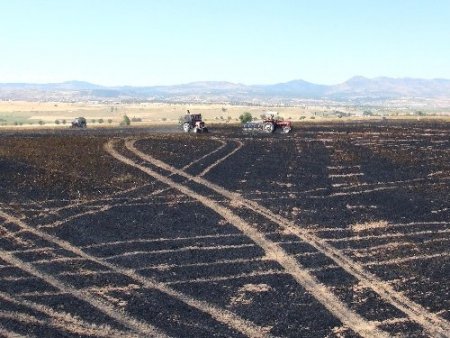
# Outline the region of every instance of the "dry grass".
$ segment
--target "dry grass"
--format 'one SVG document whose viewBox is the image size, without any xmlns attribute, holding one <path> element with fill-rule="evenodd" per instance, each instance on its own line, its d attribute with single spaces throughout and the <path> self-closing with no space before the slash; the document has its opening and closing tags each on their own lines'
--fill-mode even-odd
<svg viewBox="0 0 450 338">
<path fill-rule="evenodd" d="M 88 123 L 93 119 L 103 119 L 105 125 L 108 119 L 112 119 L 114 124 L 119 123 L 125 114 L 131 118 L 135 117 L 141 119 L 143 123 L 156 123 L 161 122 L 172 123 L 176 123 L 179 117 L 185 113 L 188 108 L 193 113 L 201 113 L 206 121 L 210 122 L 225 122 L 229 120 L 236 122 L 241 114 L 246 111 L 250 112 L 257 118 L 263 111 L 278 111 L 280 115 L 287 119 L 290 117 L 294 120 L 299 120 L 301 115 L 309 115 L 314 114 L 300 107 L 270 107 L 236 106 L 216 104 L 178 104 L 148 103 L 136 104 L 74 103 L 46 102 L 0 101 L 0 119 L 5 119 L 12 122 L 15 117 L 26 125 L 33 122 L 36 127 L 38 121 L 44 121 L 46 125 L 50 125 L 54 124 L 55 120 L 65 120 L 69 123 L 74 117 L 83 116 L 88 119 Z"/>
<path fill-rule="evenodd" d="M 143 126 L 163 124 L 178 124 L 178 119 L 188 109 L 193 113 L 201 113 L 208 124 L 219 123 L 239 123 L 239 116 L 245 112 L 249 112 L 258 119 L 263 111 L 277 111 L 283 118 L 304 123 L 334 122 L 359 120 L 363 117 L 357 116 L 340 118 L 334 117 L 322 117 L 322 112 L 338 109 L 342 111 L 356 113 L 355 108 L 350 107 L 308 106 L 286 107 L 209 104 L 185 104 L 151 103 L 132 104 L 118 103 L 87 103 L 80 102 L 72 103 L 50 102 L 0 101 L 0 128 L 67 128 L 75 117 L 82 116 L 86 118 L 89 126 L 102 127 L 115 127 L 121 122 L 124 115 L 141 120 L 141 122 L 131 122 L 136 126 Z M 388 119 L 437 119 L 450 121 L 450 117 L 429 117 L 397 116 Z M 381 120 L 380 116 L 364 117 L 364 120 Z M 65 120 L 67 124 L 56 124 L 56 120 L 61 122 Z M 97 123 L 99 119 L 105 120 L 102 124 Z"/>
<path fill-rule="evenodd" d="M 347 112 L 356 112 L 355 108 L 350 107 L 308 106 L 286 107 L 209 104 L 185 104 L 151 103 L 132 104 L 120 103 L 88 103 L 78 102 L 74 103 L 46 102 L 4 101 L 0 101 L 0 128 L 11 127 L 19 128 L 34 127 L 55 127 L 66 128 L 75 117 L 83 116 L 87 119 L 90 126 L 117 126 L 121 121 L 124 115 L 142 120 L 142 122 L 135 122 L 134 125 L 174 124 L 178 122 L 178 118 L 188 109 L 193 113 L 201 113 L 208 124 L 229 122 L 238 123 L 239 116 L 245 112 L 249 112 L 258 119 L 263 111 L 277 111 L 283 118 L 306 123 L 313 123 L 327 121 L 345 121 L 360 120 L 361 116 L 355 116 L 342 118 L 332 117 L 321 117 L 322 113 L 336 109 Z M 365 120 L 381 120 L 380 116 L 364 117 Z M 388 119 L 405 118 L 417 120 L 417 117 L 397 116 Z M 60 124 L 55 124 L 55 120 L 66 121 L 66 125 Z M 98 123 L 98 119 L 104 119 L 103 125 Z M 45 122 L 44 126 L 38 125 L 39 121 Z M 110 118 L 112 123 L 107 123 Z M 427 120 L 434 117 L 426 117 Z M 435 117 L 440 119 L 445 117 Z M 450 116 L 446 119 L 450 121 Z M 7 125 L 3 126 L 4 121 Z M 95 124 L 92 120 L 96 120 Z M 19 125 L 15 125 L 16 121 Z"/>
<path fill-rule="evenodd" d="M 272 289 L 269 285 L 265 284 L 245 284 L 238 290 L 236 295 L 233 296 L 230 300 L 230 304 L 235 305 L 247 305 L 252 303 L 253 301 L 253 295 L 256 294 L 271 291 Z"/>
<path fill-rule="evenodd" d="M 351 225 L 351 229 L 356 232 L 359 232 L 367 230 L 378 229 L 386 228 L 388 226 L 388 222 L 384 221 L 385 220 L 381 220 L 376 222 L 372 222 L 360 223 Z"/>
</svg>

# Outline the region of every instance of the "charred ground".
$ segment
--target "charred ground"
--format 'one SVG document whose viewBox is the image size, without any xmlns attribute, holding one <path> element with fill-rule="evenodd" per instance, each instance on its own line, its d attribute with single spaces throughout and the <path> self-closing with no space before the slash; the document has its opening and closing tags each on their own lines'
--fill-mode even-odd
<svg viewBox="0 0 450 338">
<path fill-rule="evenodd" d="M 324 301 L 306 288 L 285 265 L 239 228 L 242 223 L 250 224 L 256 234 L 282 249 L 342 303 L 369 324 L 391 335 L 426 336 L 439 334 L 428 327 L 428 316 L 445 328 L 450 318 L 449 282 L 450 262 L 448 248 L 450 229 L 450 125 L 445 123 L 389 122 L 298 126 L 291 135 L 243 134 L 238 128 L 218 127 L 208 135 L 188 135 L 157 130 L 98 130 L 7 134 L 0 136 L 0 334 L 100 336 L 156 334 L 174 336 L 255 336 L 269 334 L 280 336 L 358 336 L 362 334 L 342 323 Z M 377 285 L 368 285 L 367 281 L 381 281 L 406 298 L 400 302 L 390 301 Z M 241 220 L 235 224 L 207 205 L 208 201 L 224 207 Z M 419 305 L 424 318 L 415 318 L 399 308 L 403 305 Z M 318 250 L 315 240 L 322 241 L 350 261 L 336 259 L 328 250 Z M 111 140 L 118 154 L 132 161 L 135 167 L 120 161 L 104 148 Z M 239 195 L 237 202 L 204 183 L 209 182 Z M 290 224 L 314 236 L 312 243 L 289 229 Z M 148 175 L 145 169 L 170 179 L 174 187 Z M 169 165 L 164 167 L 139 156 L 140 152 Z M 363 274 L 354 273 L 348 261 L 364 270 Z M 129 139 L 136 140 L 133 148 L 125 141 Z M 189 193 L 178 190 L 177 185 L 187 188 Z M 196 181 L 175 170 L 181 170 Z"/>
</svg>

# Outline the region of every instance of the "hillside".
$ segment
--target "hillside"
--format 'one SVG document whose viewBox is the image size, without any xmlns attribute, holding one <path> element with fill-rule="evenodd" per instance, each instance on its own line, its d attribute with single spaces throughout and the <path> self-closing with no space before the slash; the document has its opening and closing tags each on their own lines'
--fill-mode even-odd
<svg viewBox="0 0 450 338">
<path fill-rule="evenodd" d="M 176 102 L 187 102 L 191 101 L 204 102 L 249 102 L 274 100 L 285 101 L 307 99 L 333 100 L 337 101 L 360 100 L 387 100 L 404 98 L 415 99 L 450 99 L 450 80 L 442 79 L 431 79 L 397 78 L 379 77 L 371 79 L 360 76 L 356 76 L 342 83 L 334 85 L 324 85 L 311 83 L 303 80 L 295 80 L 283 83 L 264 85 L 248 85 L 219 81 L 207 81 L 167 86 L 158 86 L 138 87 L 128 86 L 108 87 L 80 81 L 70 81 L 62 83 L 35 84 L 27 83 L 6 83 L 0 84 L 0 100 L 58 100 L 62 101 L 73 100 L 146 100 Z"/>
</svg>

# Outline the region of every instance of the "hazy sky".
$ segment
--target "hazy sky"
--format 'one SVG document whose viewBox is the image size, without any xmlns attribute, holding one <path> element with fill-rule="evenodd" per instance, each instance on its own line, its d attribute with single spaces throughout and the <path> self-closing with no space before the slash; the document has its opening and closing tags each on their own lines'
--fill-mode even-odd
<svg viewBox="0 0 450 338">
<path fill-rule="evenodd" d="M 216 80 L 256 84 L 283 82 L 298 79 L 325 84 L 336 84 L 356 75 L 371 77 L 384 76 L 399 77 L 450 78 L 450 0 L 171 0 L 0 0 L 0 82 L 57 82 L 71 80 L 82 80 L 105 85 L 150 85 L 183 83 L 195 81 Z"/>
</svg>

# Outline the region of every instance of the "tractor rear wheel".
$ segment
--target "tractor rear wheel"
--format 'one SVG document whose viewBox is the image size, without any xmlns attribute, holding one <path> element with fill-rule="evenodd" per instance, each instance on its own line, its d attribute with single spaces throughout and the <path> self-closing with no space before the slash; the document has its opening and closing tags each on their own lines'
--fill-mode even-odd
<svg viewBox="0 0 450 338">
<path fill-rule="evenodd" d="M 266 122 L 266 124 L 265 122 L 263 128 L 266 133 L 273 133 L 273 132 L 275 128 L 274 124 L 270 122 Z"/>
<path fill-rule="evenodd" d="M 183 131 L 187 133 L 190 131 L 190 124 L 188 123 L 184 123 L 183 126 Z"/>
</svg>

